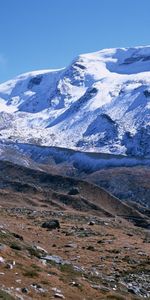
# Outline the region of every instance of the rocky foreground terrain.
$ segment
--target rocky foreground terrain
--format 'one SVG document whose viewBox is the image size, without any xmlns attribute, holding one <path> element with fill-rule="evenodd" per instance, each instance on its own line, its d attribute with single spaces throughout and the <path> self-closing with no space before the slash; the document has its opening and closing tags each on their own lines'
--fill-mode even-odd
<svg viewBox="0 0 150 300">
<path fill-rule="evenodd" d="M 0 212 L 1 218 L 0 237 L 1 241 L 0 248 L 0 276 L 1 280 L 0 299 L 53 299 L 57 298 L 64 299 L 119 299 L 123 300 L 128 299 L 139 299 L 143 298 L 150 299 L 150 255 L 149 251 L 150 235 L 146 230 L 137 228 L 119 218 L 102 218 L 81 213 L 58 211 L 53 211 L 34 209 L 11 209 L 1 208 Z M 47 220 L 59 220 L 60 228 L 51 230 L 42 227 L 41 225 Z"/>
<path fill-rule="evenodd" d="M 122 202 L 101 188 L 90 183 L 84 181 L 58 175 L 33 169 L 16 165 L 10 162 L 0 161 L 0 263 L 0 299 L 10 300 L 17 299 L 71 299 L 75 300 L 112 299 L 117 300 L 150 299 L 150 244 L 149 217 L 128 203 Z"/>
</svg>

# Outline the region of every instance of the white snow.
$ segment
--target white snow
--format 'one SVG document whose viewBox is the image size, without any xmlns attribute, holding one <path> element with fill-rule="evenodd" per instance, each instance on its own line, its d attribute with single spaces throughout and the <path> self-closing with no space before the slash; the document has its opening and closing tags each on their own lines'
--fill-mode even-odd
<svg viewBox="0 0 150 300">
<path fill-rule="evenodd" d="M 5 140 L 10 139 L 14 141 L 40 144 L 42 145 L 63 147 L 87 151 L 92 151 L 116 154 L 127 154 L 143 156 L 150 156 L 150 129 L 150 46 L 131 48 L 106 49 L 93 53 L 79 55 L 66 69 L 37 71 L 23 74 L 10 81 L 0 84 L 0 126 L 1 134 L 0 139 Z"/>
</svg>

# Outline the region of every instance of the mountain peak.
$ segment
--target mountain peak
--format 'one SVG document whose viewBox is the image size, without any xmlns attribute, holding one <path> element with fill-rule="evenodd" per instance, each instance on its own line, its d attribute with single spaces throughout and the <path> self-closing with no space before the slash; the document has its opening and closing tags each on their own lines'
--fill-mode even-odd
<svg viewBox="0 0 150 300">
<path fill-rule="evenodd" d="M 14 79 L 0 85 L 0 118 L 1 140 L 5 140 L 9 139 L 31 143 L 35 143 L 52 146 L 59 146 L 87 151 L 94 151 L 106 153 L 131 155 L 142 156 L 149 156 L 149 151 L 150 147 L 149 143 L 150 111 L 150 45 L 130 48 L 118 48 L 106 49 L 91 53 L 79 55 L 66 69 L 35 71 L 23 74 Z"/>
</svg>

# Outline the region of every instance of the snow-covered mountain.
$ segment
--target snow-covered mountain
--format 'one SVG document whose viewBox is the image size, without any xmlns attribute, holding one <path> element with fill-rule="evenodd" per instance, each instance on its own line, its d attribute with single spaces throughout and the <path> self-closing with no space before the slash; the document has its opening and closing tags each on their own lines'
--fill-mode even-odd
<svg viewBox="0 0 150 300">
<path fill-rule="evenodd" d="M 4 141 L 9 140 L 49 146 L 53 146 L 76 149 L 80 150 L 116 154 L 125 154 L 146 157 L 150 156 L 150 46 L 144 47 L 108 49 L 89 54 L 80 55 L 66 68 L 58 70 L 49 70 L 26 73 L 0 85 L 0 139 Z"/>
</svg>

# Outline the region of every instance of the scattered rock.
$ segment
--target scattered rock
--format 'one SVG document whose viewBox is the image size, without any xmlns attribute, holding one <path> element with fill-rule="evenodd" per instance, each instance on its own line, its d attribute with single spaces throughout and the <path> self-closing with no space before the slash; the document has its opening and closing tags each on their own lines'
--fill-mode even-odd
<svg viewBox="0 0 150 300">
<path fill-rule="evenodd" d="M 72 248 L 76 249 L 77 248 L 77 244 L 73 243 L 69 243 L 64 246 L 67 248 Z"/>
<path fill-rule="evenodd" d="M 5 262 L 4 258 L 0 256 L 0 263 L 4 263 Z"/>
<path fill-rule="evenodd" d="M 81 284 L 75 281 L 73 281 L 69 284 L 75 287 L 80 287 L 81 285 Z"/>
<path fill-rule="evenodd" d="M 134 235 L 131 233 L 127 233 L 127 237 L 128 236 L 132 237 Z"/>
<path fill-rule="evenodd" d="M 34 249 L 38 251 L 42 254 L 47 254 L 48 252 L 43 248 L 37 245 L 34 245 Z"/>
<path fill-rule="evenodd" d="M 60 224 L 58 220 L 52 219 L 54 220 L 47 221 L 42 224 L 42 228 L 46 228 L 50 230 L 57 229 L 61 228 L 60 227 Z"/>
<path fill-rule="evenodd" d="M 52 291 L 55 292 L 54 297 L 57 298 L 61 299 L 65 299 L 64 295 L 63 295 L 61 290 L 57 288 L 52 288 Z"/>
<path fill-rule="evenodd" d="M 13 235 L 15 238 L 20 240 L 23 241 L 23 237 L 21 235 L 14 233 L 13 234 Z"/>
<path fill-rule="evenodd" d="M 13 265 L 9 263 L 7 263 L 6 268 L 11 270 L 12 268 L 13 270 Z"/>
<path fill-rule="evenodd" d="M 34 283 L 30 286 L 33 288 L 38 292 L 43 293 L 47 292 L 47 289 L 45 289 L 39 284 Z"/>
<path fill-rule="evenodd" d="M 70 264 L 70 262 L 66 260 L 63 260 L 60 256 L 52 255 L 48 255 L 42 258 L 47 261 L 51 261 L 57 264 L 63 265 L 66 264 Z"/>
<path fill-rule="evenodd" d="M 87 247 L 87 250 L 94 251 L 95 251 L 95 250 L 94 246 L 90 245 Z"/>
<path fill-rule="evenodd" d="M 0 243 L 0 252 L 2 252 L 6 250 L 7 248 L 7 246 L 3 244 Z"/>
<path fill-rule="evenodd" d="M 65 299 L 64 295 L 59 293 L 55 293 L 54 296 L 55 298 L 64 299 Z"/>
<path fill-rule="evenodd" d="M 99 290 L 106 292 L 110 291 L 110 288 L 100 285 L 93 284 L 93 285 L 90 286 L 94 289 Z"/>
<path fill-rule="evenodd" d="M 28 288 L 23 288 L 21 289 L 22 293 L 23 293 L 27 294 L 29 292 Z"/>
<path fill-rule="evenodd" d="M 131 287 L 129 289 L 128 287 L 128 292 L 132 293 L 133 294 L 137 294 L 137 292 L 135 288 Z"/>
<path fill-rule="evenodd" d="M 75 187 L 74 187 L 71 189 L 70 190 L 68 193 L 68 195 L 78 195 L 79 193 L 79 189 Z"/>
<path fill-rule="evenodd" d="M 91 221 L 87 224 L 91 226 L 95 225 L 95 222 L 94 221 Z"/>
<path fill-rule="evenodd" d="M 62 293 L 62 291 L 60 289 L 56 288 L 52 288 L 52 291 L 58 293 Z"/>
<path fill-rule="evenodd" d="M 14 242 L 14 243 L 11 244 L 10 247 L 11 248 L 15 250 L 21 251 L 22 249 L 22 247 L 18 244 Z"/>
<path fill-rule="evenodd" d="M 97 243 L 100 244 L 104 244 L 106 242 L 103 240 L 98 240 Z"/>
</svg>

